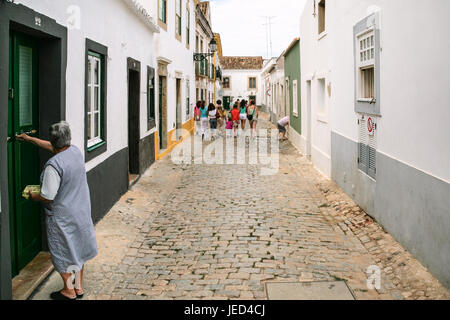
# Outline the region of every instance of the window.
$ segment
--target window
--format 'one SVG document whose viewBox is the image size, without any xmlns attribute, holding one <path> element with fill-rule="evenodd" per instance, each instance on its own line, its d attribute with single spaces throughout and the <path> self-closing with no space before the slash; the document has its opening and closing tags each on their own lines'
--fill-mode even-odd
<svg viewBox="0 0 450 320">
<path fill-rule="evenodd" d="M 354 67 L 355 77 L 354 94 L 355 112 L 380 116 L 380 46 L 380 13 L 377 12 L 359 21 L 353 28 L 354 54 Z"/>
<path fill-rule="evenodd" d="M 159 22 L 160 20 L 163 24 L 167 24 L 167 0 L 159 0 L 158 4 L 158 8 L 159 12 L 158 11 L 159 18 Z"/>
<path fill-rule="evenodd" d="M 190 44 L 190 11 L 188 5 L 190 4 L 187 4 L 186 15 L 186 43 L 188 47 Z"/>
<path fill-rule="evenodd" d="M 190 80 L 186 80 L 186 115 L 190 115 Z"/>
<path fill-rule="evenodd" d="M 256 89 L 256 78 L 254 77 L 250 77 L 249 80 L 249 89 Z"/>
<path fill-rule="evenodd" d="M 152 129 L 156 126 L 155 117 L 155 69 L 150 67 L 147 67 L 147 76 L 148 74 L 147 81 L 147 130 L 151 130 Z"/>
<path fill-rule="evenodd" d="M 325 99 L 326 93 L 326 88 L 325 79 L 318 79 L 318 87 L 317 91 L 318 97 L 318 101 L 317 99 L 319 113 L 320 113 L 323 115 L 326 111 L 326 107 L 325 103 L 326 103 Z"/>
<path fill-rule="evenodd" d="M 181 0 L 175 0 L 176 2 L 176 34 L 181 40 L 182 26 L 182 19 L 181 15 L 182 5 Z"/>
<path fill-rule="evenodd" d="M 230 88 L 230 78 L 228 77 L 224 77 L 223 80 L 223 88 L 228 89 Z"/>
<path fill-rule="evenodd" d="M 323 33 L 325 31 L 326 23 L 326 15 L 325 17 L 326 10 L 325 12 L 326 6 L 326 0 L 321 0 L 318 5 L 318 31 L 319 35 Z"/>
<path fill-rule="evenodd" d="M 102 58 L 99 54 L 89 51 L 88 57 L 87 76 L 88 77 L 87 86 L 87 145 L 89 149 L 103 142 L 102 131 L 102 119 L 101 115 L 102 111 L 102 97 L 101 93 L 103 89 L 102 76 Z"/>
<path fill-rule="evenodd" d="M 108 51 L 107 47 L 86 38 L 85 57 L 85 161 L 87 162 L 107 151 L 106 139 L 107 135 L 106 120 L 106 109 L 107 73 L 107 59 Z"/>
<path fill-rule="evenodd" d="M 374 71 L 375 59 L 375 48 L 374 33 L 375 32 L 371 31 L 358 37 L 359 56 L 358 68 L 359 66 L 359 82 L 358 99 L 371 101 L 375 98 L 375 75 Z"/>
<path fill-rule="evenodd" d="M 358 119 L 359 131 L 358 158 L 358 167 L 361 171 L 365 173 L 374 179 L 376 178 L 376 148 L 377 150 L 376 132 L 377 126 L 374 119 L 366 116 L 362 116 Z"/>
<path fill-rule="evenodd" d="M 298 117 L 298 82 L 297 80 L 293 80 L 292 88 L 293 102 L 293 115 Z"/>
</svg>

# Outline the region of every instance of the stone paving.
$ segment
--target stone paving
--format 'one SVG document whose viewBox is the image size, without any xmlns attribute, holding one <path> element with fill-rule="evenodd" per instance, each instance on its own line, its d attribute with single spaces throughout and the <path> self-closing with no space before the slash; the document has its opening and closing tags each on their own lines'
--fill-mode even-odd
<svg viewBox="0 0 450 320">
<path fill-rule="evenodd" d="M 140 180 L 111 210 L 96 227 L 100 255 L 87 264 L 84 287 L 88 299 L 266 299 L 265 282 L 301 282 L 346 280 L 356 299 L 450 299 L 450 293 L 416 260 L 332 182 L 324 177 L 288 142 L 280 142 L 280 168 L 277 174 L 270 176 L 261 176 L 258 165 L 176 165 L 168 158 L 156 163 Z M 58 275 L 53 274 L 34 296 L 33 299 L 47 299 L 50 292 L 62 286 Z M 366 269 L 374 264 L 381 269 L 381 289 L 368 289 Z M 264 128 L 272 127 L 265 116 L 259 124 Z"/>
</svg>

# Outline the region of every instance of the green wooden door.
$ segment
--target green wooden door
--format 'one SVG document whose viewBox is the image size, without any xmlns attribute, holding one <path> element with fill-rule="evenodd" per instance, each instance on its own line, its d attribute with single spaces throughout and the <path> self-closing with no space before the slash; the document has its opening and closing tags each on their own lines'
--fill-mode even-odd
<svg viewBox="0 0 450 320">
<path fill-rule="evenodd" d="M 20 142 L 14 139 L 16 134 L 33 131 L 38 132 L 39 128 L 38 89 L 38 46 L 34 40 L 21 34 L 15 33 L 10 35 L 10 68 L 9 72 L 10 88 L 8 126 L 8 168 L 10 211 L 11 246 L 12 266 L 12 275 L 16 275 L 24 267 L 41 251 L 41 228 L 40 205 L 22 198 L 22 192 L 26 185 L 39 185 L 40 170 L 39 165 L 40 160 L 38 147 L 27 143 Z"/>
<path fill-rule="evenodd" d="M 222 99 L 224 99 L 223 104 L 224 102 L 224 108 L 225 110 L 229 110 L 230 108 L 230 100 L 231 100 L 229 96 L 226 96 Z"/>
</svg>

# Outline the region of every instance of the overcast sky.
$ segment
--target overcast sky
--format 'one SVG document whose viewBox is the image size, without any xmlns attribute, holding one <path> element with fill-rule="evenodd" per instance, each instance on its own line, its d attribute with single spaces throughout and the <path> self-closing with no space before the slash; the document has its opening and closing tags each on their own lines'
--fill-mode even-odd
<svg viewBox="0 0 450 320">
<path fill-rule="evenodd" d="M 267 57 L 266 27 L 263 25 L 267 22 L 265 16 L 275 16 L 272 20 L 272 56 L 277 57 L 283 52 L 295 37 L 299 37 L 299 28 L 300 16 L 305 4 L 306 0 L 211 0 L 211 15 L 213 31 L 221 35 L 224 56 L 260 56 Z"/>
</svg>

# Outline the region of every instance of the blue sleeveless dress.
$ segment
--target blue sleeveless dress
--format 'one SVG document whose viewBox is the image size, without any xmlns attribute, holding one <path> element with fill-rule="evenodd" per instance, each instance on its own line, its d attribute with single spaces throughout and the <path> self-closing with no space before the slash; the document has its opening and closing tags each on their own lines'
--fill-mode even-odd
<svg viewBox="0 0 450 320">
<path fill-rule="evenodd" d="M 57 194 L 53 202 L 44 205 L 44 210 L 46 215 L 47 235 L 49 249 L 53 264 L 57 272 L 62 273 L 68 273 L 72 271 L 79 271 L 87 261 L 94 258 L 97 254 L 98 250 L 94 227 L 91 215 L 91 206 L 89 189 L 86 175 L 84 159 L 79 149 L 75 146 L 71 146 L 66 150 L 54 156 L 46 163 L 45 167 L 51 166 L 57 171 L 61 178 L 60 186 Z M 41 176 L 41 184 L 43 180 L 43 173 Z"/>
</svg>

